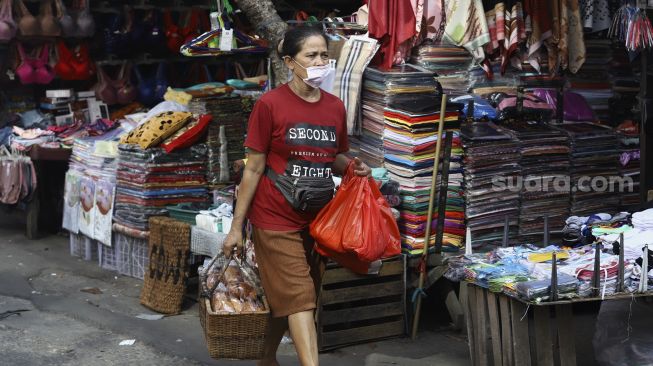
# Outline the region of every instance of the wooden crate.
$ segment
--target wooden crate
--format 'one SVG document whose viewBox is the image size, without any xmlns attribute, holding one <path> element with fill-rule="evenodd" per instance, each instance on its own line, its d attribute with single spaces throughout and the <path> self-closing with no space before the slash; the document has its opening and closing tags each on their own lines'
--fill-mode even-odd
<svg viewBox="0 0 653 366">
<path fill-rule="evenodd" d="M 406 327 L 406 289 L 406 263 L 404 255 L 384 261 L 382 267 L 378 275 L 358 275 L 336 264 L 330 263 L 327 267 L 323 277 L 316 316 L 319 350 L 323 351 L 358 343 L 362 343 L 390 337 L 404 336 Z"/>
<path fill-rule="evenodd" d="M 474 285 L 468 284 L 467 315 L 468 334 L 472 366 L 496 365 L 517 366 L 536 365 L 551 366 L 555 365 L 568 366 L 577 365 L 572 302 L 553 305 L 546 304 L 530 306 L 503 294 L 496 294 Z"/>
</svg>

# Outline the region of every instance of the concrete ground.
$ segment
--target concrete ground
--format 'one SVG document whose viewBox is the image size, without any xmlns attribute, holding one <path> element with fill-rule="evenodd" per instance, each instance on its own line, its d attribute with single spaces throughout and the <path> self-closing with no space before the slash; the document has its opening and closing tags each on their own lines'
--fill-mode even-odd
<svg viewBox="0 0 653 366">
<path fill-rule="evenodd" d="M 198 305 L 188 300 L 181 315 L 166 317 L 160 320 L 144 320 L 136 317 L 141 314 L 154 314 L 139 304 L 139 297 L 142 281 L 101 269 L 95 262 L 87 262 L 69 255 L 69 243 L 67 237 L 54 235 L 33 241 L 25 239 L 23 223 L 20 218 L 0 214 L 0 364 L 5 365 L 210 365 L 249 365 L 255 362 L 212 360 L 208 355 L 198 317 Z M 425 323 L 425 329 L 414 342 L 405 337 L 349 347 L 321 354 L 320 359 L 322 365 L 456 365 L 469 365 L 465 335 Z M 282 344 L 279 360 L 282 365 L 298 365 L 292 344 Z M 134 345 L 118 345 L 121 341 L 134 339 Z"/>
</svg>

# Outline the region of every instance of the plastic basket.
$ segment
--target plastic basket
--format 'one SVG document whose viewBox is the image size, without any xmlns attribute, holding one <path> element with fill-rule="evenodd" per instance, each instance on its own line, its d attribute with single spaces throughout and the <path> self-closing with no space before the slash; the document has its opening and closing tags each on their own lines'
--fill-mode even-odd
<svg viewBox="0 0 653 366">
<path fill-rule="evenodd" d="M 82 234 L 78 234 L 70 233 L 69 239 L 70 245 L 70 255 L 81 258 L 88 261 L 94 260 L 98 260 L 98 249 L 96 241 Z"/>
<path fill-rule="evenodd" d="M 186 203 L 187 204 L 181 204 L 165 207 L 169 212 L 170 217 L 179 221 L 187 223 L 191 225 L 195 225 L 196 221 L 195 219 L 198 214 L 200 210 L 208 209 L 211 208 L 207 205 L 190 204 Z"/>
<path fill-rule="evenodd" d="M 70 255 L 73 256 L 78 257 L 82 257 L 83 253 L 82 249 L 85 245 L 85 243 L 84 236 L 80 234 L 70 233 L 69 237 L 70 249 Z"/>
<path fill-rule="evenodd" d="M 110 247 L 100 243 L 97 243 L 98 251 L 98 263 L 101 268 L 109 270 L 118 271 L 119 266 L 118 262 L 119 256 L 116 252 L 116 247 Z"/>
<path fill-rule="evenodd" d="M 223 243 L 227 235 L 223 233 L 214 233 L 200 228 L 196 226 L 192 226 L 191 231 L 191 252 L 195 254 L 208 256 L 211 257 L 215 257 L 222 249 Z"/>
</svg>

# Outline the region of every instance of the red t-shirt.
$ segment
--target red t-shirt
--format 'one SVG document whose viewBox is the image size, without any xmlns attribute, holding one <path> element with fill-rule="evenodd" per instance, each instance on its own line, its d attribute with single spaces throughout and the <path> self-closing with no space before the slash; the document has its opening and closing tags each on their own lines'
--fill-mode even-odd
<svg viewBox="0 0 653 366">
<path fill-rule="evenodd" d="M 346 112 L 342 101 L 333 95 L 323 91 L 319 101 L 311 103 L 304 100 L 297 95 L 285 84 L 263 95 L 255 105 L 249 119 L 248 135 L 244 145 L 253 150 L 267 154 L 267 166 L 271 168 L 278 174 L 285 174 L 289 176 L 311 176 L 332 179 L 332 166 L 337 154 L 349 151 L 346 124 Z M 279 231 L 294 231 L 304 229 L 316 216 L 294 210 L 268 177 L 263 175 L 260 180 L 248 213 L 248 217 L 253 225 L 261 229 Z"/>
</svg>

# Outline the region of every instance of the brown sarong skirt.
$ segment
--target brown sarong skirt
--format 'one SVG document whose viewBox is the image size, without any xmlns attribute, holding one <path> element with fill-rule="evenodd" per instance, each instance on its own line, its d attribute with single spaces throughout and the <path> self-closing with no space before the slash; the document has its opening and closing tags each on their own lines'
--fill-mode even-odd
<svg viewBox="0 0 653 366">
<path fill-rule="evenodd" d="M 253 232 L 254 249 L 262 283 L 273 317 L 282 317 L 316 308 L 317 296 L 319 292 L 321 278 L 325 268 L 326 259 L 313 250 L 314 241 L 310 236 L 307 230 L 291 232 L 265 230 L 254 227 Z"/>
</svg>

